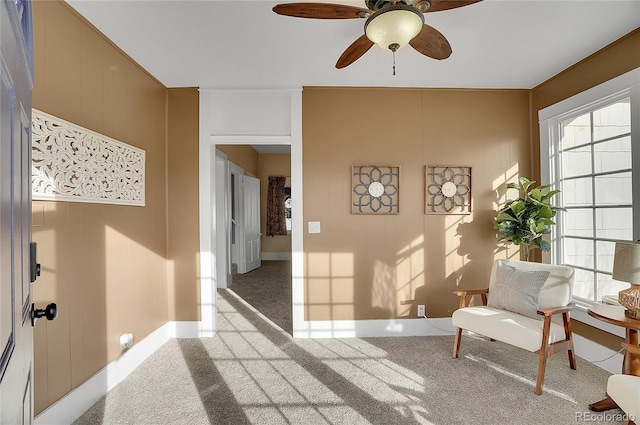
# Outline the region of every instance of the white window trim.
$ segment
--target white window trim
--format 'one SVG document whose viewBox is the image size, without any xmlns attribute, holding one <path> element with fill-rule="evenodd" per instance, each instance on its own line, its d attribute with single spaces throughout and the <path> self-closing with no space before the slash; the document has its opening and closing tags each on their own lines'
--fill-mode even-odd
<svg viewBox="0 0 640 425">
<path fill-rule="evenodd" d="M 640 67 L 543 109 L 538 112 L 540 131 L 540 152 L 541 184 L 547 184 L 554 188 L 558 188 L 558 153 L 552 144 L 551 140 L 557 140 L 558 123 L 570 117 L 578 115 L 583 111 L 593 109 L 594 105 L 613 102 L 626 97 L 631 97 L 631 139 L 634 146 L 640 146 Z M 577 302 L 577 307 L 572 317 L 577 320 L 622 337 L 621 330 L 589 317 L 586 311 L 591 304 L 583 302 Z M 636 184 L 640 176 L 640 149 L 635 148 L 632 154 L 632 168 L 639 171 L 634 173 L 633 196 L 634 202 L 640 199 L 640 184 Z M 560 220 L 551 235 L 552 251 L 550 261 L 555 264 L 560 264 L 563 257 L 561 249 L 556 243 L 556 234 L 562 231 L 562 224 Z M 634 208 L 633 214 L 634 230 L 634 239 L 640 239 L 640 208 Z"/>
</svg>

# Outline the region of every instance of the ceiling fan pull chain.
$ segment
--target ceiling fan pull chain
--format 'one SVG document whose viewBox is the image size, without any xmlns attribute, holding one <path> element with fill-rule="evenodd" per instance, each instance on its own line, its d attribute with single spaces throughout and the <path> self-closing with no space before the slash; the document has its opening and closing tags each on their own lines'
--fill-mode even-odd
<svg viewBox="0 0 640 425">
<path fill-rule="evenodd" d="M 388 46 L 389 50 L 391 50 L 392 54 L 393 66 L 393 73 L 394 77 L 396 75 L 395 68 L 395 56 L 396 52 L 400 47 L 401 46 L 397 43 L 393 43 Z"/>
<path fill-rule="evenodd" d="M 396 54 L 395 50 L 392 51 L 393 65 L 393 74 L 395 77 L 396 73 L 395 58 L 395 54 Z"/>
</svg>

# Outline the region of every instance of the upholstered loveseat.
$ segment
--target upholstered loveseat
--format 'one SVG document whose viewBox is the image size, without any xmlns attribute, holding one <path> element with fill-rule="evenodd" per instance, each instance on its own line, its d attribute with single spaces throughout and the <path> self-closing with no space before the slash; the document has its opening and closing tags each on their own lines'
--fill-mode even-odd
<svg viewBox="0 0 640 425">
<path fill-rule="evenodd" d="M 557 351 L 568 351 L 569 362 L 571 369 L 576 369 L 573 351 L 573 341 L 569 316 L 572 306 L 571 302 L 574 273 L 573 268 L 566 266 L 498 259 L 494 263 L 487 289 L 454 291 L 460 298 L 460 307 L 452 314 L 452 322 L 457 328 L 452 357 L 457 358 L 459 353 L 463 329 L 533 352 L 539 352 L 538 370 L 535 393 L 541 395 L 547 358 Z M 474 295 L 480 295 L 483 305 L 467 306 L 468 298 Z M 557 316 L 557 320 L 551 320 L 553 316 Z"/>
</svg>

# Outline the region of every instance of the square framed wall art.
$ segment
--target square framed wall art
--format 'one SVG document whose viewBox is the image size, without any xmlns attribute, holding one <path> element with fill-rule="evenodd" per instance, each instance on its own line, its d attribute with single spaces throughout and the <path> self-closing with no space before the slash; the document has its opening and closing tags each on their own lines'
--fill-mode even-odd
<svg viewBox="0 0 640 425">
<path fill-rule="evenodd" d="M 467 166 L 428 166 L 425 167 L 425 214 L 471 214 L 471 167 Z"/>
<path fill-rule="evenodd" d="M 399 195 L 400 167 L 386 165 L 382 166 L 372 165 L 352 165 L 352 196 L 351 214 L 399 214 Z"/>
</svg>

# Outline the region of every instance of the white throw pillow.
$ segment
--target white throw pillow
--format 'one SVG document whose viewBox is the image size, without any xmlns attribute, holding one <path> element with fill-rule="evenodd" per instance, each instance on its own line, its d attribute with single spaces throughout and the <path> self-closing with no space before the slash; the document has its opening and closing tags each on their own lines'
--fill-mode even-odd
<svg viewBox="0 0 640 425">
<path fill-rule="evenodd" d="M 488 306 L 518 313 L 531 318 L 542 320 L 543 317 L 537 314 L 539 297 L 540 291 L 550 274 L 550 271 L 536 271 L 522 270 L 506 265 L 498 264 L 494 282 L 489 291 L 488 298 Z"/>
</svg>

